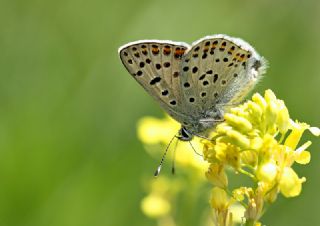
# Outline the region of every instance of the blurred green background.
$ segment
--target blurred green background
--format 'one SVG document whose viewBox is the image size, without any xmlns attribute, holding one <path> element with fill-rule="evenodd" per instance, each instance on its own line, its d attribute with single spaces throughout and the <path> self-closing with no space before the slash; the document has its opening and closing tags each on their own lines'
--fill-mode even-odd
<svg viewBox="0 0 320 226">
<path fill-rule="evenodd" d="M 255 90 L 261 92 L 270 87 L 280 99 L 284 99 L 292 117 L 319 127 L 320 65 L 320 1 L 314 0 L 232 0 L 164 1 L 96 0 L 89 1 L 71 0 L 42 1 L 38 0 L 0 0 L 0 226 L 89 226 L 155 225 L 154 221 L 147 218 L 140 212 L 140 201 L 144 194 L 141 185 L 141 175 L 151 175 L 158 162 L 147 155 L 136 136 L 136 121 L 144 115 L 163 116 L 161 109 L 129 75 L 121 64 L 117 54 L 117 47 L 128 42 L 141 39 L 167 39 L 190 42 L 209 34 L 223 33 L 242 38 L 256 47 L 257 51 L 268 59 L 270 67 L 265 77 Z M 308 177 L 300 197 L 292 199 L 280 198 L 262 219 L 265 224 L 276 226 L 318 225 L 320 204 L 319 187 L 320 142 L 310 137 L 314 143 L 311 149 L 313 161 L 306 167 L 296 168 L 299 175 Z"/>
</svg>

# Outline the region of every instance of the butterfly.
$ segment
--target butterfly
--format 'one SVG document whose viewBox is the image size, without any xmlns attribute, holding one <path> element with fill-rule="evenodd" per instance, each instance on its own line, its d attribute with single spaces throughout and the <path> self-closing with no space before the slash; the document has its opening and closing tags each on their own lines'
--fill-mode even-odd
<svg viewBox="0 0 320 226">
<path fill-rule="evenodd" d="M 181 124 L 181 128 L 178 133 L 178 139 L 185 141 L 191 141 L 194 135 L 201 137 L 216 125 L 223 120 L 223 114 L 229 106 L 239 104 L 262 76 L 266 68 L 266 60 L 258 54 L 251 45 L 239 38 L 235 38 L 220 34 L 207 36 L 196 41 L 191 45 L 183 42 L 152 40 L 142 40 L 126 44 L 120 47 L 118 51 L 121 60 L 126 69 L 132 76 L 160 105 L 169 115 Z"/>
</svg>

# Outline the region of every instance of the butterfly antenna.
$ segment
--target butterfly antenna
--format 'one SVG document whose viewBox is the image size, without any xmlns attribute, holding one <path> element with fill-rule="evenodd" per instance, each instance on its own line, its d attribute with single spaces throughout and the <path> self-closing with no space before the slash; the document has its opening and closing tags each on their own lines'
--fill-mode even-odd
<svg viewBox="0 0 320 226">
<path fill-rule="evenodd" d="M 166 155 L 171 144 L 174 139 L 175 137 L 176 139 L 176 135 L 174 136 L 173 136 L 166 148 L 166 149 L 163 155 L 159 165 L 157 169 L 154 174 L 155 178 L 156 177 L 160 174 L 161 169 L 165 159 Z"/>
<path fill-rule="evenodd" d="M 200 156 L 203 157 L 203 155 L 197 152 L 191 142 L 190 140 L 189 143 L 195 153 Z"/>
<path fill-rule="evenodd" d="M 176 155 L 177 145 L 179 140 L 177 140 L 175 146 L 173 153 L 173 154 L 172 169 L 171 171 L 173 176 L 175 173 L 175 163 Z"/>
</svg>

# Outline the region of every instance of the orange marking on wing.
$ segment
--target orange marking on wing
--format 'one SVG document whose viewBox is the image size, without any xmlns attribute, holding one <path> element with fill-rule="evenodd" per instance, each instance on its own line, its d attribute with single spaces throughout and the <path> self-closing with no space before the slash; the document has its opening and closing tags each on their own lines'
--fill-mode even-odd
<svg viewBox="0 0 320 226">
<path fill-rule="evenodd" d="M 153 55 L 154 54 L 158 54 L 159 52 L 159 48 L 157 47 L 153 47 L 152 50 Z"/>
<path fill-rule="evenodd" d="M 165 55 L 169 55 L 171 52 L 171 48 L 169 46 L 165 46 L 163 50 L 163 52 Z"/>
<path fill-rule="evenodd" d="M 176 57 L 174 58 L 178 58 L 182 57 L 185 51 L 186 50 L 179 47 L 178 46 L 175 50 L 174 56 Z"/>
</svg>

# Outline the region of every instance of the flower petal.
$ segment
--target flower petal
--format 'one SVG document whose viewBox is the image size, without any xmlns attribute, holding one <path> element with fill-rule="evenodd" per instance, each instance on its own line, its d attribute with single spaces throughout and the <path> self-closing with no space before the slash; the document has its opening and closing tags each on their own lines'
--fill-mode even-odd
<svg viewBox="0 0 320 226">
<path fill-rule="evenodd" d="M 315 136 L 320 136 L 320 129 L 317 127 L 309 127 L 309 131 Z"/>
<path fill-rule="evenodd" d="M 281 193 L 286 197 L 293 197 L 298 196 L 301 192 L 302 188 L 302 184 L 305 180 L 305 178 L 300 179 L 293 169 L 289 167 L 285 167 L 283 170 L 282 176 L 279 184 Z"/>
<path fill-rule="evenodd" d="M 303 164 L 304 165 L 309 163 L 311 159 L 311 155 L 310 152 L 306 151 L 304 151 L 297 153 L 297 155 L 295 157 L 295 161 L 300 164 Z"/>
<path fill-rule="evenodd" d="M 210 201 L 211 207 L 217 210 L 222 211 L 227 209 L 228 208 L 230 199 L 228 197 L 226 191 L 218 187 L 214 187 L 211 192 L 211 197 Z"/>
</svg>

